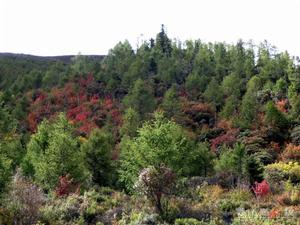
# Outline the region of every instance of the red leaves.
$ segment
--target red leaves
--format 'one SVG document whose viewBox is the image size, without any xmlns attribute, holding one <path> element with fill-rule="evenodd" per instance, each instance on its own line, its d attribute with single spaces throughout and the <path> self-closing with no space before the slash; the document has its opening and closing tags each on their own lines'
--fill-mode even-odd
<svg viewBox="0 0 300 225">
<path fill-rule="evenodd" d="M 93 104 L 97 104 L 99 102 L 99 98 L 98 95 L 93 95 L 90 100 L 91 103 Z"/>
<path fill-rule="evenodd" d="M 233 129 L 231 130 L 230 130 L 225 134 L 219 136 L 211 140 L 211 149 L 214 151 L 216 151 L 218 147 L 224 144 L 227 145 L 231 145 L 235 143 L 236 141 L 236 137 L 238 130 L 234 129 Z"/>
<path fill-rule="evenodd" d="M 77 81 L 69 82 L 62 88 L 53 88 L 49 94 L 43 93 L 42 91 L 38 91 L 32 101 L 30 107 L 30 113 L 27 118 L 29 130 L 34 132 L 39 122 L 40 122 L 45 118 L 49 118 L 58 112 L 66 112 L 68 118 L 72 124 L 74 124 L 78 132 L 82 135 L 88 135 L 92 129 L 99 127 L 104 125 L 107 118 L 110 117 L 113 124 L 117 126 L 121 124 L 121 115 L 117 102 L 111 97 L 105 97 L 104 99 L 100 99 L 98 94 L 95 94 L 96 91 L 101 89 L 100 85 L 94 79 L 92 74 L 90 74 L 85 78 L 81 78 Z M 89 86 L 95 87 L 90 90 Z"/>
<path fill-rule="evenodd" d="M 72 193 L 79 194 L 80 190 L 80 185 L 74 183 L 73 180 L 69 174 L 67 174 L 67 175 L 59 177 L 59 183 L 55 190 L 56 195 L 62 197 L 62 196 L 66 196 Z"/>
<path fill-rule="evenodd" d="M 254 194 L 255 192 L 256 197 L 263 197 L 270 193 L 270 187 L 266 180 L 263 180 L 261 183 L 255 182 L 255 186 L 253 188 Z"/>
</svg>

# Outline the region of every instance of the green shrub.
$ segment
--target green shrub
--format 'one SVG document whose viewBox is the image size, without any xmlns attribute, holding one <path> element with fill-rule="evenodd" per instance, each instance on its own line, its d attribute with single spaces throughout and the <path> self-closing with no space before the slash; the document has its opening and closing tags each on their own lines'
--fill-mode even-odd
<svg viewBox="0 0 300 225">
<path fill-rule="evenodd" d="M 238 215 L 233 221 L 233 225 L 298 225 L 299 220 L 295 217 L 289 215 L 285 215 L 281 217 L 277 217 L 272 219 L 267 216 L 268 215 L 263 215 L 257 211 L 255 210 L 247 210 L 238 214 Z"/>
<path fill-rule="evenodd" d="M 179 218 L 181 219 L 176 219 L 175 224 L 176 225 L 216 225 L 221 223 L 218 223 L 218 222 L 214 220 L 207 222 L 202 221 L 192 218 Z"/>
<path fill-rule="evenodd" d="M 287 163 L 281 162 L 276 163 L 270 164 L 264 167 L 264 176 L 265 178 L 268 182 L 270 184 L 271 188 L 277 186 L 284 181 L 291 180 L 293 183 L 300 182 L 300 166 L 298 162 L 291 162 Z"/>
<path fill-rule="evenodd" d="M 33 134 L 27 146 L 27 153 L 23 162 L 22 165 L 23 172 L 33 177 L 36 182 L 43 188 L 49 190 L 53 190 L 58 183 L 60 176 L 70 174 L 75 183 L 83 184 L 91 179 L 83 159 L 83 155 L 79 149 L 77 140 L 73 135 L 73 129 L 66 117 L 62 112 L 52 124 L 46 120 L 39 125 L 37 133 Z"/>
<path fill-rule="evenodd" d="M 233 200 L 226 199 L 224 199 L 219 202 L 219 207 L 222 212 L 232 212 L 241 205 L 240 204 L 240 203 L 232 201 Z"/>
<path fill-rule="evenodd" d="M 125 216 L 120 220 L 118 221 L 118 225 L 140 225 L 155 224 L 159 224 L 160 219 L 158 214 L 151 214 L 141 211 L 138 212 L 134 211 L 128 216 L 130 217 Z"/>
<path fill-rule="evenodd" d="M 176 225 L 203 225 L 206 223 L 203 223 L 203 222 L 193 218 L 185 218 L 183 219 L 176 219 L 175 224 Z"/>
</svg>

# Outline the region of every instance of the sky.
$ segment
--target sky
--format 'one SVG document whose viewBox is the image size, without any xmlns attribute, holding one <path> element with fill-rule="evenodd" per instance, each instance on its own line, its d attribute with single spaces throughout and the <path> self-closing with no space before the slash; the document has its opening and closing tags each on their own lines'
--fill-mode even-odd
<svg viewBox="0 0 300 225">
<path fill-rule="evenodd" d="M 300 0 L 153 0 L 149 1 L 143 0 L 0 0 L 0 52 L 8 52 L 41 55 L 54 55 L 83 54 L 105 54 L 120 41 L 129 40 L 135 49 L 141 42 L 155 36 L 160 31 L 161 23 L 165 25 L 168 36 L 172 39 L 176 38 L 182 41 L 189 39 L 200 39 L 207 42 L 220 42 L 234 43 L 240 38 L 245 41 L 252 40 L 257 44 L 265 40 L 276 46 L 280 52 L 287 50 L 292 56 L 300 56 Z"/>
</svg>

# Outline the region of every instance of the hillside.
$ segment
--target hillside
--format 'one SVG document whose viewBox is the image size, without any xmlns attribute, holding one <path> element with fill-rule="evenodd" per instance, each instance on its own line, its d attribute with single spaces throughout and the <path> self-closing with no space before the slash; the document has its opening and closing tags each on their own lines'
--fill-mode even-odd
<svg viewBox="0 0 300 225">
<path fill-rule="evenodd" d="M 256 45 L 241 40 L 235 44 L 219 43 L 205 43 L 200 40 L 171 41 L 163 27 L 154 39 L 143 42 L 137 49 L 133 49 L 128 41 L 120 42 L 104 56 L 96 55 L 57 56 L 45 57 L 20 54 L 0 53 L 0 224 L 153 224 L 195 225 L 200 224 L 299 224 L 300 212 L 300 67 L 287 52 L 279 52 L 267 42 Z"/>
</svg>

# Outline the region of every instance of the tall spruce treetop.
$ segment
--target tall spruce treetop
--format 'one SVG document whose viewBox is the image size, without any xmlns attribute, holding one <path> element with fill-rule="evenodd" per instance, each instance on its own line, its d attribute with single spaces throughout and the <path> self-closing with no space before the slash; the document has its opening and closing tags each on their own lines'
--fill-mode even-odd
<svg viewBox="0 0 300 225">
<path fill-rule="evenodd" d="M 172 48 L 171 41 L 168 37 L 165 31 L 165 28 L 163 24 L 162 24 L 161 28 L 161 32 L 158 33 L 156 39 L 156 45 L 159 50 L 166 56 L 170 56 L 171 54 Z"/>
</svg>

